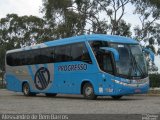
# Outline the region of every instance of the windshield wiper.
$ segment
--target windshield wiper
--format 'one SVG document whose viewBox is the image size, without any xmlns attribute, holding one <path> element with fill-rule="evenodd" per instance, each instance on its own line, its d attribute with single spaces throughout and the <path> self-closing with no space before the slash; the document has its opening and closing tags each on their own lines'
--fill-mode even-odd
<svg viewBox="0 0 160 120">
<path fill-rule="evenodd" d="M 131 66 L 129 69 L 128 75 L 128 79 L 132 78 L 131 77 L 131 76 L 133 69 Z"/>
<path fill-rule="evenodd" d="M 136 67 L 137 68 L 142 76 L 143 78 L 145 75 L 145 74 L 142 69 L 136 61 L 136 60 L 132 53 L 131 54 L 132 60 L 134 67 L 135 72 L 136 71 Z"/>
</svg>

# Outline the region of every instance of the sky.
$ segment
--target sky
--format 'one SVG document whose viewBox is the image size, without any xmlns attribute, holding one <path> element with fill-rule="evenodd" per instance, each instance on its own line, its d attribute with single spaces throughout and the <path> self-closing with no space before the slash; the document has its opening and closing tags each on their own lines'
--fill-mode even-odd
<svg viewBox="0 0 160 120">
<path fill-rule="evenodd" d="M 6 17 L 7 14 L 15 13 L 19 15 L 19 16 L 28 15 L 32 15 L 42 17 L 42 14 L 40 13 L 40 9 L 42 6 L 42 0 L 0 0 L 0 18 Z"/>
<path fill-rule="evenodd" d="M 36 16 L 41 17 L 43 16 L 41 12 L 40 14 L 40 10 L 42 7 L 42 0 L 0 0 L 0 18 L 2 18 L 6 17 L 7 14 L 15 13 L 19 15 L 19 16 L 28 15 L 32 15 Z M 126 9 L 127 12 L 125 14 L 123 18 L 125 20 L 132 25 L 131 29 L 133 32 L 133 28 L 138 25 L 140 25 L 140 20 L 139 22 L 138 16 L 133 14 L 134 7 L 130 5 L 127 5 L 125 9 Z M 159 73 L 160 71 L 160 56 L 156 56 L 156 58 L 155 62 L 159 68 Z M 103 13 L 102 16 L 104 16 Z"/>
<path fill-rule="evenodd" d="M 2 18 L 6 16 L 8 14 L 15 13 L 19 15 L 19 16 L 28 15 L 34 15 L 40 17 L 44 16 L 40 13 L 40 9 L 42 8 L 42 0 L 0 0 L 0 18 Z M 126 14 L 125 12 L 124 19 L 133 24 L 133 26 L 137 25 L 138 21 L 139 23 L 138 16 L 132 14 L 132 11 L 135 9 L 129 5 L 125 8 L 127 12 Z"/>
</svg>

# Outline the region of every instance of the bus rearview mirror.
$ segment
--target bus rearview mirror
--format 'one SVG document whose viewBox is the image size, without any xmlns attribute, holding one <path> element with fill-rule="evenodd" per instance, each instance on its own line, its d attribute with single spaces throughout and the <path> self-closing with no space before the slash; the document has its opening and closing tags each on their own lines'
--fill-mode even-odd
<svg viewBox="0 0 160 120">
<path fill-rule="evenodd" d="M 114 56 L 115 61 L 119 61 L 119 55 L 118 51 L 114 48 L 108 47 L 101 47 L 100 49 L 107 51 L 110 51 Z"/>
<path fill-rule="evenodd" d="M 141 49 L 146 53 L 148 53 L 150 56 L 151 61 L 152 60 L 153 63 L 154 61 L 154 54 L 152 50 L 145 48 Z"/>
</svg>

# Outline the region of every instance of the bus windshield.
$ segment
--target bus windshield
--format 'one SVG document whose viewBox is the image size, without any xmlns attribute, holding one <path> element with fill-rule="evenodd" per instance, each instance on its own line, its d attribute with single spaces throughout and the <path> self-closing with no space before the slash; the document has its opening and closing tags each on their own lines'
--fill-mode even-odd
<svg viewBox="0 0 160 120">
<path fill-rule="evenodd" d="M 135 45 L 123 44 L 111 43 L 109 46 L 116 49 L 119 53 L 120 58 L 119 61 L 116 62 L 116 70 L 118 75 L 124 76 L 128 78 L 143 78 L 147 76 L 147 66 L 146 64 L 144 55 L 143 55 L 141 47 L 139 45 Z"/>
</svg>

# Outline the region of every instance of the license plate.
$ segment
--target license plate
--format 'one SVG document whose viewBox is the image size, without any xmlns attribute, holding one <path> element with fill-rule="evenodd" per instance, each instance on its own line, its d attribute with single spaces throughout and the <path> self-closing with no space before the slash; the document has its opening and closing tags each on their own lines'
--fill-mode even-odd
<svg viewBox="0 0 160 120">
<path fill-rule="evenodd" d="M 135 89 L 135 93 L 140 93 L 142 91 L 139 89 Z"/>
<path fill-rule="evenodd" d="M 137 80 L 136 79 L 137 83 L 141 83 L 141 80 Z"/>
</svg>

